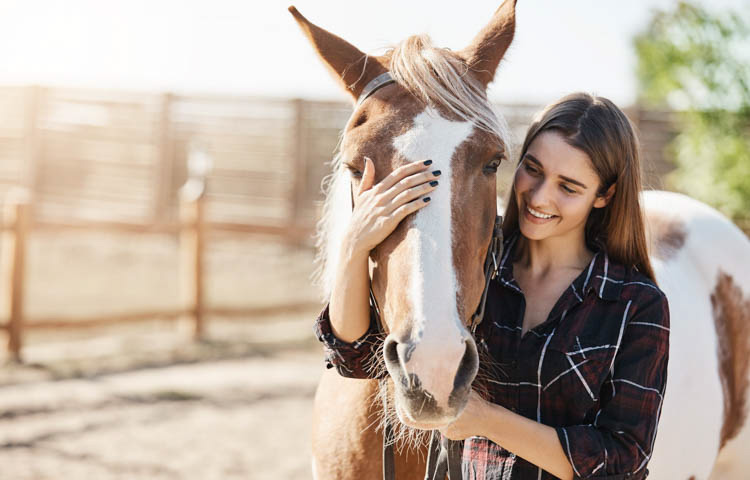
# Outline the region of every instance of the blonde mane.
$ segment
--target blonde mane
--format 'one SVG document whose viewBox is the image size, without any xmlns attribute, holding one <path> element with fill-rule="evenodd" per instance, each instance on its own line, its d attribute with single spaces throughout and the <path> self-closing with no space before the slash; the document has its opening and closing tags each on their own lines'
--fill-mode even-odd
<svg viewBox="0 0 750 480">
<path fill-rule="evenodd" d="M 477 128 L 496 136 L 502 144 L 509 145 L 509 130 L 503 117 L 496 113 L 481 84 L 470 75 L 467 65 L 454 53 L 447 49 L 433 47 L 428 35 L 416 35 L 408 38 L 388 52 L 390 59 L 390 73 L 398 83 L 427 105 L 449 113 L 464 121 L 469 121 Z M 311 277 L 313 284 L 320 288 L 322 302 L 329 302 L 337 266 L 340 249 L 351 214 L 350 191 L 350 176 L 342 166 L 340 148 L 336 147 L 338 152 L 330 163 L 332 172 L 323 180 L 322 186 L 325 197 L 321 219 L 317 225 L 315 238 L 317 250 L 315 261 L 316 268 Z"/>
</svg>

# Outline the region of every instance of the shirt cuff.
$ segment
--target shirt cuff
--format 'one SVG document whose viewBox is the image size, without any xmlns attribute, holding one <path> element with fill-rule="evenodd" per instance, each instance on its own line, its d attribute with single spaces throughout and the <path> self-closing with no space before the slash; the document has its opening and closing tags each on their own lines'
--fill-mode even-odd
<svg viewBox="0 0 750 480">
<path fill-rule="evenodd" d="M 370 306 L 370 324 L 367 331 L 359 338 L 352 342 L 346 342 L 335 336 L 332 330 L 329 314 L 329 305 L 327 304 L 316 320 L 314 327 L 314 332 L 317 339 L 322 342 L 325 354 L 326 368 L 336 368 L 340 375 L 350 378 L 380 378 L 387 373 L 384 368 L 379 368 L 378 353 L 383 341 L 383 336 L 378 333 L 377 319 L 374 310 Z"/>
<path fill-rule="evenodd" d="M 644 480 L 648 475 L 648 470 L 645 466 L 642 470 L 636 472 L 618 473 L 607 473 L 605 457 L 601 434 L 596 427 L 588 425 L 579 425 L 570 427 L 557 427 L 556 431 L 564 452 L 574 470 L 574 480 L 595 479 L 620 480 Z"/>
</svg>

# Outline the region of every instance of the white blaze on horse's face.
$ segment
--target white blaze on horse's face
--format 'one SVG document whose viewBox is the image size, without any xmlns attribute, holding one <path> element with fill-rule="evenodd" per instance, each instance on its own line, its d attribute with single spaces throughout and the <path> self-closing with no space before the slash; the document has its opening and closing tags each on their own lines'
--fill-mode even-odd
<svg viewBox="0 0 750 480">
<path fill-rule="evenodd" d="M 471 336 L 463 324 L 457 304 L 458 283 L 453 263 L 452 200 L 452 160 L 458 146 L 468 139 L 475 127 L 469 122 L 447 120 L 434 110 L 427 108 L 415 118 L 411 129 L 393 140 L 395 151 L 408 162 L 431 158 L 434 162 L 431 168 L 441 170 L 440 185 L 431 195 L 431 204 L 416 213 L 403 241 L 412 255 L 412 268 L 409 273 L 407 298 L 410 303 L 411 318 L 400 325 L 399 331 L 391 332 L 386 342 L 386 365 L 392 377 L 401 383 L 398 413 L 404 422 L 419 426 L 440 425 L 452 420 L 463 407 L 467 395 L 458 395 L 460 400 L 453 401 L 457 386 L 464 394 L 477 372 L 476 351 Z M 416 403 L 417 411 L 411 408 L 410 401 Z"/>
</svg>

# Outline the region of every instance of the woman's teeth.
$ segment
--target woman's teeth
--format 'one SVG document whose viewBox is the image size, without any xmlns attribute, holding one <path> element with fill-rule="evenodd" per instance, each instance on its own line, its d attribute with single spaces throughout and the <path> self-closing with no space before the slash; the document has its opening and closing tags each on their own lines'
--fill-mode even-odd
<svg viewBox="0 0 750 480">
<path fill-rule="evenodd" d="M 542 219 L 548 219 L 553 217 L 555 215 L 549 215 L 535 210 L 528 206 L 527 207 L 527 211 L 532 215 L 535 217 Z"/>
</svg>

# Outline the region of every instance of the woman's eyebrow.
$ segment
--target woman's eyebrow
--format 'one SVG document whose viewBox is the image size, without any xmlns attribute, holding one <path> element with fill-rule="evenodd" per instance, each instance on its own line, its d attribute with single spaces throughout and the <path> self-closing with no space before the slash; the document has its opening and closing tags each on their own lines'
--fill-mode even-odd
<svg viewBox="0 0 750 480">
<path fill-rule="evenodd" d="M 589 188 L 585 184 L 581 183 L 581 182 L 566 176 L 557 175 L 566 182 L 576 185 L 584 189 Z M 543 170 L 544 168 L 543 164 L 535 157 L 531 154 L 527 152 L 523 157 L 535 164 Z"/>
<path fill-rule="evenodd" d="M 533 163 L 534 163 L 543 169 L 544 167 L 540 161 L 530 153 L 527 152 L 524 156 L 524 158 L 529 160 Z"/>
<path fill-rule="evenodd" d="M 584 189 L 588 189 L 586 185 L 578 181 L 571 178 L 565 176 L 559 175 L 560 178 L 569 183 L 579 186 Z"/>
</svg>

